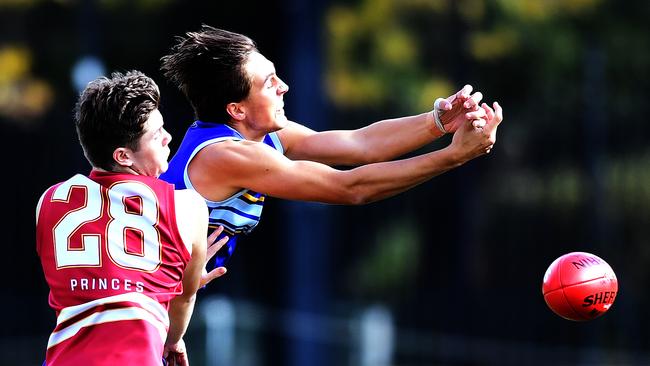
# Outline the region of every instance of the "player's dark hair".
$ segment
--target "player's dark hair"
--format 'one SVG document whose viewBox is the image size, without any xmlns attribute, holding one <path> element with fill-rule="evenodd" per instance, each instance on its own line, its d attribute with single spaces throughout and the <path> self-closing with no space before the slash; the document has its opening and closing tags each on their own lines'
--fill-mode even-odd
<svg viewBox="0 0 650 366">
<path fill-rule="evenodd" d="M 192 105 L 196 118 L 205 121 L 225 123 L 231 118 L 225 109 L 228 103 L 241 101 L 247 97 L 251 88 L 251 81 L 244 68 L 250 54 L 257 51 L 254 41 L 243 35 L 203 25 L 199 32 L 188 32 L 185 37 L 177 37 L 178 43 L 172 47 L 170 54 L 162 57 L 161 69 L 166 78 L 180 89 Z"/>
<path fill-rule="evenodd" d="M 144 133 L 144 125 L 153 110 L 158 109 L 160 96 L 159 89 L 154 81 L 139 71 L 130 71 L 125 74 L 113 73 L 110 78 L 101 77 L 89 83 L 80 96 L 75 109 L 75 120 L 77 133 L 86 157 L 92 165 L 110 171 L 116 166 L 113 157 L 114 150 L 119 147 L 127 147 L 136 152 L 139 148 L 139 139 Z"/>
</svg>

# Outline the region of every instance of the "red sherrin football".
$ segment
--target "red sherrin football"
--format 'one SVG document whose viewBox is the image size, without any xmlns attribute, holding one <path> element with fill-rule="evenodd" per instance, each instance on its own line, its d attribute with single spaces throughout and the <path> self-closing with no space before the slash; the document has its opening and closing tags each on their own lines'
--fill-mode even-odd
<svg viewBox="0 0 650 366">
<path fill-rule="evenodd" d="M 572 252 L 557 258 L 549 267 L 544 276 L 542 290 L 546 304 L 558 315 L 566 319 L 577 321 L 591 320 L 600 316 L 610 309 L 617 295 L 618 289 L 618 282 L 615 274 L 611 267 L 602 259 L 595 255 L 583 252 Z"/>
</svg>

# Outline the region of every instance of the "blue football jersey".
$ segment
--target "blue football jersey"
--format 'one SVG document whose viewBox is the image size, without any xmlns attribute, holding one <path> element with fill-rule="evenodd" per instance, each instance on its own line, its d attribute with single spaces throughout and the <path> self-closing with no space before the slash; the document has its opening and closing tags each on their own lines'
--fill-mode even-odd
<svg viewBox="0 0 650 366">
<path fill-rule="evenodd" d="M 232 196 L 222 201 L 216 201 L 206 200 L 209 211 L 209 225 L 212 230 L 221 224 L 224 228 L 224 232 L 220 235 L 226 235 L 230 238 L 226 245 L 216 256 L 216 266 L 222 266 L 232 254 L 235 248 L 238 235 L 242 233 L 249 233 L 259 223 L 266 195 L 247 189 L 243 189 Z M 193 189 L 187 170 L 190 162 L 197 153 L 205 146 L 227 140 L 245 140 L 245 138 L 235 130 L 224 124 L 196 121 L 188 129 L 176 153 L 170 161 L 168 170 L 159 178 L 175 185 L 176 189 Z M 284 151 L 277 134 L 273 132 L 265 136 L 263 142 L 281 153 Z"/>
</svg>

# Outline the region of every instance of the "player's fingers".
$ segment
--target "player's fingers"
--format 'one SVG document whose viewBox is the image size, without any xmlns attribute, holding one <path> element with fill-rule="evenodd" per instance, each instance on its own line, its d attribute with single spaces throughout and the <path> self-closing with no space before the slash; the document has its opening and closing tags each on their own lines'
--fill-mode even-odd
<svg viewBox="0 0 650 366">
<path fill-rule="evenodd" d="M 218 250 L 228 241 L 230 237 L 228 236 L 224 236 L 217 241 L 212 241 L 208 243 L 208 249 L 212 248 Z"/>
<path fill-rule="evenodd" d="M 225 236 L 218 241 L 213 243 L 208 246 L 206 256 L 206 260 L 209 260 L 228 242 L 229 238 L 228 236 Z"/>
<path fill-rule="evenodd" d="M 217 278 L 223 276 L 227 271 L 226 267 L 219 267 L 215 269 L 216 273 L 215 278 Z"/>
<path fill-rule="evenodd" d="M 168 366 L 174 366 L 176 365 L 175 358 L 175 353 L 171 352 L 173 353 L 169 353 L 166 358 L 167 363 L 165 364 Z"/>
<path fill-rule="evenodd" d="M 218 251 L 218 249 L 215 244 L 210 246 L 208 246 L 206 254 L 206 262 L 210 260 Z"/>
<path fill-rule="evenodd" d="M 452 101 L 449 100 L 444 98 L 437 98 L 434 102 L 434 108 L 440 110 L 438 111 L 443 111 L 450 110 L 452 107 Z"/>
<path fill-rule="evenodd" d="M 177 358 L 178 354 L 174 352 L 175 353 L 170 353 L 168 358 L 167 359 L 167 366 L 176 366 L 178 365 Z"/>
<path fill-rule="evenodd" d="M 473 94 L 472 95 L 468 100 L 464 102 L 463 106 L 468 109 L 477 109 L 483 97 L 482 93 L 481 92 L 477 92 Z"/>
<path fill-rule="evenodd" d="M 440 98 L 435 102 L 437 102 L 436 106 L 439 110 L 444 111 L 452 110 L 454 105 L 460 104 L 469 98 L 472 91 L 472 85 L 466 85 L 460 90 L 447 98 Z"/>
<path fill-rule="evenodd" d="M 211 281 L 224 275 L 227 271 L 228 270 L 224 267 L 217 267 L 205 275 L 203 277 L 202 281 L 202 285 L 204 286 L 211 282 Z"/>
<path fill-rule="evenodd" d="M 465 116 L 468 120 L 472 120 L 481 119 L 486 117 L 486 112 L 483 108 L 479 108 L 478 110 L 466 113 Z"/>
<path fill-rule="evenodd" d="M 485 111 L 487 121 L 493 121 L 495 114 L 494 110 L 486 103 L 482 103 L 481 108 L 481 109 Z"/>
<path fill-rule="evenodd" d="M 458 97 L 456 98 L 465 99 L 469 98 L 473 89 L 473 88 L 471 85 L 467 84 L 454 96 Z"/>
<path fill-rule="evenodd" d="M 486 120 L 481 118 L 482 119 L 476 119 L 472 121 L 472 126 L 477 129 L 482 129 L 486 124 Z"/>
<path fill-rule="evenodd" d="M 184 352 L 177 355 L 177 365 L 182 366 L 189 366 L 189 361 L 188 357 L 187 352 Z"/>
<path fill-rule="evenodd" d="M 495 115 L 496 123 L 499 124 L 503 121 L 503 112 L 502 108 L 499 104 L 499 103 L 495 101 L 493 104 Z"/>
<path fill-rule="evenodd" d="M 214 242 L 223 231 L 224 227 L 220 225 L 208 236 L 207 240 L 209 245 Z"/>
</svg>

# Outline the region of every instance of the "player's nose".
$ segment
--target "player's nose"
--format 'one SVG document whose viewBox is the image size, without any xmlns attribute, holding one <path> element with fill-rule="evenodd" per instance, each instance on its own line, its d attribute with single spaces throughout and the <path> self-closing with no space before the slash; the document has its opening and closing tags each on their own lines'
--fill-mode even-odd
<svg viewBox="0 0 650 366">
<path fill-rule="evenodd" d="M 163 141 L 164 145 L 168 145 L 171 141 L 172 140 L 172 136 L 167 130 L 163 129 L 164 137 Z"/>
<path fill-rule="evenodd" d="M 284 81 L 279 78 L 278 77 L 279 83 L 278 88 L 278 92 L 281 94 L 288 92 L 289 88 L 289 87 Z"/>
</svg>

